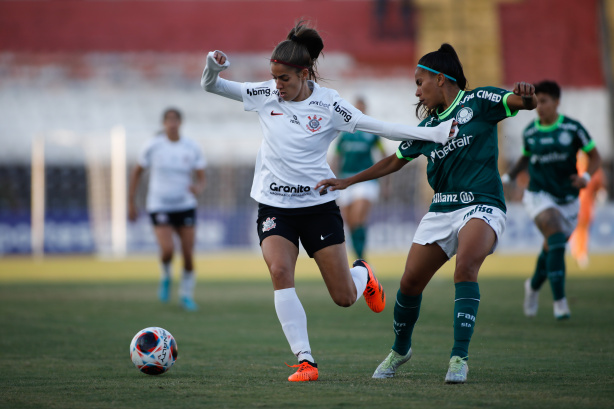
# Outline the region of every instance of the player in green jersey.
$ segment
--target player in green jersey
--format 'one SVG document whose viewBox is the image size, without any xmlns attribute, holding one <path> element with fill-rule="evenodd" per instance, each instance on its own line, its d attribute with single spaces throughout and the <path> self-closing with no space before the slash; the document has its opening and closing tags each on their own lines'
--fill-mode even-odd
<svg viewBox="0 0 614 409">
<path fill-rule="evenodd" d="M 373 374 L 374 378 L 392 378 L 399 366 L 409 360 L 412 354 L 411 336 L 419 315 L 423 290 L 436 272 L 456 253 L 454 277 L 455 287 L 454 325 L 454 342 L 445 381 L 449 383 L 464 383 L 467 378 L 468 347 L 474 329 L 480 296 L 477 280 L 479 269 L 486 257 L 493 252 L 505 226 L 505 204 L 502 185 L 497 168 L 498 147 L 497 138 L 497 123 L 523 109 L 534 109 L 537 103 L 532 83 L 516 82 L 513 92 L 486 86 L 469 91 L 459 58 L 451 45 L 443 44 L 438 50 L 427 54 L 421 58 L 415 72 L 416 92 L 419 101 L 416 112 L 423 120 L 420 126 L 431 127 L 453 117 L 458 124 L 458 134 L 445 145 L 414 141 L 402 143 L 395 154 L 384 159 L 365 171 L 345 179 L 329 179 L 320 182 L 315 188 L 343 189 L 352 184 L 381 177 L 399 170 L 410 161 L 421 155 L 428 157 L 427 178 L 435 193 L 429 210 L 420 223 L 410 249 L 394 307 L 394 322 L 395 342 L 390 353 Z"/>
<path fill-rule="evenodd" d="M 368 181 L 353 186 L 343 191 L 336 202 L 340 207 L 343 218 L 350 231 L 352 246 L 359 259 L 365 259 L 364 255 L 367 238 L 367 228 L 366 224 L 372 205 L 379 198 L 380 188 L 378 181 Z M 366 169 L 374 164 L 372 149 L 378 149 L 384 157 L 386 153 L 379 136 L 360 131 L 354 133 L 342 132 L 339 136 L 336 151 L 337 175 L 342 178 L 350 176 Z M 366 104 L 363 98 L 358 98 L 354 106 L 366 114 Z"/>
<path fill-rule="evenodd" d="M 570 317 L 570 311 L 565 294 L 565 251 L 566 243 L 574 229 L 577 222 L 579 207 L 579 190 L 586 187 L 591 178 L 601 165 L 601 159 L 594 142 L 580 123 L 558 113 L 560 94 L 560 87 L 554 81 L 542 81 L 534 86 L 538 102 L 537 110 L 538 118 L 527 127 L 523 134 L 523 152 L 520 158 L 508 173 L 502 176 L 502 180 L 506 183 L 513 181 L 520 171 L 528 168 L 530 179 L 528 189 L 524 192 L 523 203 L 544 238 L 543 246 L 537 260 L 534 275 L 525 281 L 525 289 L 524 314 L 530 317 L 537 315 L 539 290 L 546 280 L 550 281 L 554 301 L 553 306 L 555 319 L 566 319 Z M 589 159 L 587 170 L 582 176 L 578 174 L 576 166 L 577 154 L 579 150 L 586 152 Z"/>
</svg>

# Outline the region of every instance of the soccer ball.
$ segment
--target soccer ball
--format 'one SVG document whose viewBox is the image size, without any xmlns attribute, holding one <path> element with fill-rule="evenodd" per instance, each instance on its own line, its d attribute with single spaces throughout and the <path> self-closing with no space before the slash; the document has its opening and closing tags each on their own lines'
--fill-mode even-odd
<svg viewBox="0 0 614 409">
<path fill-rule="evenodd" d="M 171 333 L 164 329 L 159 327 L 148 327 L 138 332 L 131 341 L 130 348 L 130 357 L 135 366 L 142 372 L 149 375 L 158 375 L 167 372 L 175 362 L 178 356 L 177 345 L 174 338 Z"/>
</svg>

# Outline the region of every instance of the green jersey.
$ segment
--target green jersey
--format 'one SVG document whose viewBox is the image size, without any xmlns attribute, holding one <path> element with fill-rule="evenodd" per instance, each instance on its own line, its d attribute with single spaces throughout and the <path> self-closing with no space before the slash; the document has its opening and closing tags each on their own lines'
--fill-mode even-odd
<svg viewBox="0 0 614 409">
<path fill-rule="evenodd" d="M 339 137 L 339 141 L 337 145 L 337 152 L 340 158 L 339 171 L 339 177 L 345 178 L 360 172 L 372 166 L 374 162 L 372 155 L 372 150 L 380 141 L 379 136 L 361 131 L 357 131 L 353 133 L 342 132 Z"/>
<path fill-rule="evenodd" d="M 591 151 L 595 146 L 594 142 L 580 123 L 563 115 L 559 115 L 558 119 L 554 124 L 547 126 L 540 125 L 538 118 L 526 128 L 523 134 L 523 155 L 529 157 L 529 170 L 530 180 L 528 190 L 534 192 L 543 191 L 552 195 L 558 203 L 565 203 L 575 200 L 579 194 L 579 189 L 572 186 L 571 175 L 577 174 L 576 162 L 577 158 L 577 153 L 580 149 L 586 152 Z"/>
<path fill-rule="evenodd" d="M 409 141 L 401 143 L 397 151 L 397 158 L 411 160 L 423 155 L 427 157 L 427 179 L 434 192 L 429 212 L 451 212 L 475 203 L 494 206 L 506 212 L 502 183 L 498 171 L 498 148 L 497 123 L 505 118 L 516 115 L 517 111 L 512 112 L 507 103 L 507 99 L 513 93 L 503 89 L 492 87 L 482 87 L 469 91 L 460 91 L 452 104 L 443 112 L 427 118 L 418 126 L 433 127 L 452 117 L 458 122 L 459 133 L 445 145 L 424 141 Z"/>
</svg>

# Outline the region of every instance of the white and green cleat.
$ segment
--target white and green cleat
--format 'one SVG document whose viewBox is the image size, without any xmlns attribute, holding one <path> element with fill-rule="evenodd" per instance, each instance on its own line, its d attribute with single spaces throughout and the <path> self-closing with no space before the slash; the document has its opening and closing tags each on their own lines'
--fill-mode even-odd
<svg viewBox="0 0 614 409">
<path fill-rule="evenodd" d="M 553 310 L 555 319 L 560 320 L 570 319 L 571 313 L 568 304 L 567 300 L 565 297 L 561 299 L 553 302 Z"/>
<path fill-rule="evenodd" d="M 407 362 L 411 358 L 412 354 L 412 350 L 411 347 L 406 355 L 401 355 L 396 352 L 392 349 L 391 351 L 384 361 L 382 361 L 375 371 L 372 377 L 377 379 L 390 378 L 394 377 L 396 371 L 399 366 Z"/>
<path fill-rule="evenodd" d="M 530 317 L 535 317 L 537 314 L 539 303 L 539 290 L 533 290 L 531 286 L 531 279 L 529 278 L 524 282 L 525 296 L 523 306 L 525 316 Z"/>
<path fill-rule="evenodd" d="M 465 383 L 467 379 L 468 367 L 467 362 L 458 356 L 454 356 L 450 358 L 449 367 L 448 371 L 445 378 L 445 382 L 452 384 L 461 383 Z"/>
</svg>

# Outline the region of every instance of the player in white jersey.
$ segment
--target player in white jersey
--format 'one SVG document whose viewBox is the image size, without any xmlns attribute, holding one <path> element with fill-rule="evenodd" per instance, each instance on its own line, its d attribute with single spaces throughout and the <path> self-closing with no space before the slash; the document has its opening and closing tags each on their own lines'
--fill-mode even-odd
<svg viewBox="0 0 614 409">
<path fill-rule="evenodd" d="M 207 91 L 242 102 L 245 110 L 258 112 L 264 138 L 257 157 L 251 195 L 259 204 L 257 225 L 263 257 L 268 266 L 273 283 L 275 308 L 284 333 L 299 363 L 297 372 L 289 377 L 289 381 L 313 381 L 318 379 L 318 369 L 311 352 L 307 330 L 306 315 L 295 291 L 294 272 L 299 250 L 299 239 L 308 254 L 316 261 L 334 303 L 348 308 L 363 294 L 370 308 L 377 313 L 385 307 L 385 295 L 370 266 L 363 260 L 356 260 L 352 268 L 348 268 L 342 219 L 335 201 L 339 192 L 315 192 L 314 187 L 320 179 L 334 176 L 326 160 L 328 148 L 339 132 L 360 130 L 399 140 L 416 138 L 446 142 L 453 132 L 452 121 L 437 128 L 428 129 L 388 123 L 369 118 L 346 101 L 334 90 L 321 87 L 315 82 L 317 78 L 316 61 L 323 48 L 323 43 L 317 31 L 300 22 L 291 30 L 286 39 L 277 45 L 270 60 L 272 79 L 261 83 L 240 83 L 222 79 L 217 75 L 230 65 L 226 55 L 220 51 L 209 52 L 201 81 L 202 87 Z"/>
<path fill-rule="evenodd" d="M 146 209 L 152 221 L 160 252 L 161 277 L 159 291 L 159 297 L 162 302 L 168 302 L 170 296 L 171 274 L 171 264 L 174 251 L 173 232 L 179 237 L 183 259 L 183 269 L 179 292 L 180 302 L 184 309 L 192 312 L 198 308 L 193 298 L 195 279 L 193 252 L 195 240 L 195 232 L 197 197 L 204 189 L 206 180 L 205 173 L 206 161 L 198 144 L 193 140 L 180 135 L 181 114 L 177 109 L 169 108 L 163 114 L 164 131 L 159 134 L 145 146 L 140 155 L 137 165 L 131 174 L 129 190 L 129 218 L 134 221 L 137 217 L 135 198 L 140 178 L 144 171 L 150 169 L 150 174 L 146 204 Z"/>
</svg>

